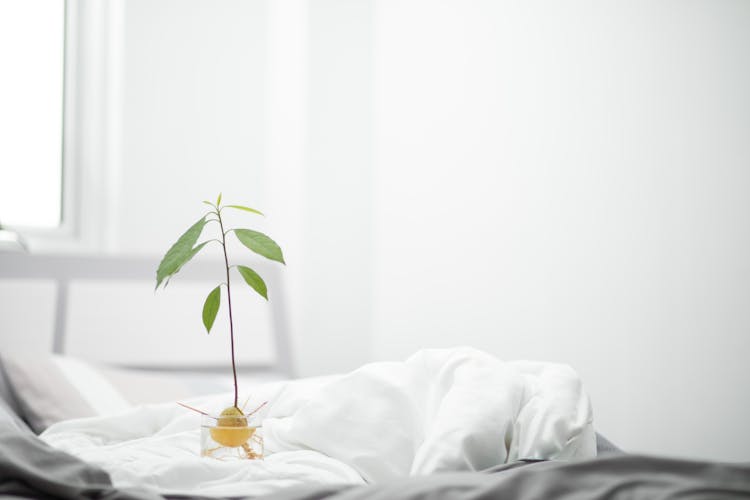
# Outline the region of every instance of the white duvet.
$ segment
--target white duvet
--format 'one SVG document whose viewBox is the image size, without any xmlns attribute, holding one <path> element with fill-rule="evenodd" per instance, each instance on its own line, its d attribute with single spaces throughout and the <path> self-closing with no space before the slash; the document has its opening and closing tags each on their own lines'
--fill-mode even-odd
<svg viewBox="0 0 750 500">
<path fill-rule="evenodd" d="M 443 471 L 478 470 L 523 458 L 567 460 L 594 457 L 596 450 L 590 402 L 575 371 L 564 365 L 524 361 L 504 362 L 472 348 L 421 351 L 403 362 L 373 363 L 345 375 L 268 384 L 253 389 L 252 401 L 270 400 L 264 422 L 266 457 L 263 461 L 220 461 L 199 456 L 199 416 L 172 403 L 139 407 L 119 415 L 66 421 L 51 426 L 40 436 L 50 444 L 108 470 L 116 487 L 148 487 L 164 493 L 184 493 L 223 496 L 259 495 L 294 484 L 363 483 Z M 215 411 L 231 404 L 231 396 L 222 395 L 189 402 L 193 406 Z"/>
</svg>

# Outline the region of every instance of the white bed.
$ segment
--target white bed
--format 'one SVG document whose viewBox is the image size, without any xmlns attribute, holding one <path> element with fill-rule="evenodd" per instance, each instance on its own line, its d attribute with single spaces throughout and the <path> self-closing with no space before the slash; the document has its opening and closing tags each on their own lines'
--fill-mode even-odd
<svg viewBox="0 0 750 500">
<path fill-rule="evenodd" d="M 179 361 L 178 349 L 162 352 L 162 359 L 150 352 L 146 363 L 135 359 L 121 360 L 105 329 L 93 330 L 88 338 L 99 343 L 92 360 L 69 356 L 77 332 L 70 329 L 70 292 L 78 282 L 144 282 L 150 289 L 157 262 L 142 258 L 9 255 L 0 256 L 0 278 L 8 280 L 51 280 L 57 289 L 54 326 L 50 344 L 23 354 L 0 352 L 18 410 L 47 443 L 106 470 L 117 488 L 147 487 L 157 494 L 259 495 L 297 484 L 365 484 L 448 471 L 477 470 L 520 459 L 584 459 L 596 456 L 596 440 L 590 403 L 576 372 L 563 365 L 526 362 L 507 363 L 470 348 L 421 351 L 403 362 L 369 364 L 349 374 L 324 378 L 289 380 L 293 374 L 281 293 L 271 300 L 270 330 L 275 360 L 242 366 L 241 400 L 250 395 L 252 403 L 271 402 L 263 411 L 267 458 L 263 461 L 226 463 L 199 456 L 199 416 L 175 404 L 176 398 L 212 413 L 230 405 L 228 362 Z M 216 268 L 212 263 L 194 263 L 179 274 L 180 281 L 213 281 Z M 207 380 L 216 375 L 227 384 L 203 387 L 204 397 L 189 391 L 189 380 Z M 260 269 L 273 291 L 282 289 L 277 275 L 271 267 Z M 61 410 L 77 401 L 79 414 L 70 415 Z"/>
<path fill-rule="evenodd" d="M 230 402 L 227 362 L 211 355 L 180 358 L 173 349 L 120 358 L 123 349 L 110 340 L 107 328 L 80 328 L 88 316 L 70 312 L 70 303 L 87 296 L 74 288 L 112 279 L 134 285 L 110 285 L 103 301 L 139 290 L 138 281 L 150 284 L 156 262 L 143 258 L 0 255 L 0 285 L 4 317 L 17 315 L 17 331 L 0 330 L 0 496 L 32 498 L 170 499 L 192 497 L 257 498 L 270 492 L 269 498 L 293 500 L 356 498 L 416 500 L 424 497 L 472 500 L 483 498 L 576 498 L 602 500 L 616 491 L 630 498 L 649 498 L 669 493 L 671 498 L 731 498 L 750 494 L 749 467 L 623 455 L 594 433 L 591 406 L 578 376 L 567 366 L 528 362 L 505 363 L 471 348 L 421 351 L 404 362 L 369 364 L 351 373 L 326 378 L 287 380 L 293 375 L 281 294 L 272 301 L 267 325 L 273 359 L 242 364 L 241 394 L 272 402 L 263 409 L 266 460 L 225 462 L 199 456 L 199 416 L 173 403 L 178 393 L 191 405 L 212 411 Z M 197 283 L 213 280 L 215 266 L 205 263 L 191 266 L 180 278 Z M 76 398 L 89 403 L 88 416 L 68 419 L 63 406 Z M 91 318 L 113 318 L 134 329 L 122 310 L 105 313 L 97 308 Z M 56 319 L 46 334 L 39 316 L 46 311 Z M 282 289 L 272 268 L 265 277 L 275 289 Z M 53 300 L 44 307 L 35 292 L 41 289 Z M 19 414 L 43 433 L 36 437 L 20 419 Z M 93 348 L 80 338 L 81 329 L 100 346 Z M 224 381 L 224 388 L 205 383 L 214 376 Z M 204 385 L 191 390 L 190 377 Z M 149 393 L 155 402 L 136 401 Z M 70 354 L 91 353 L 88 360 Z M 194 392 L 218 392 L 198 397 Z M 30 301 L 36 314 L 28 315 Z M 607 457 L 588 460 L 599 453 Z"/>
</svg>

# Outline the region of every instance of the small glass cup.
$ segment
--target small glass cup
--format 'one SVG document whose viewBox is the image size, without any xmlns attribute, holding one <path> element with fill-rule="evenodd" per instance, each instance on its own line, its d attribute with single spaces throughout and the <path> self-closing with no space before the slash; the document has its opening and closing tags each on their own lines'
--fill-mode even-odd
<svg viewBox="0 0 750 500">
<path fill-rule="evenodd" d="M 201 456 L 224 460 L 254 460 L 263 459 L 264 449 L 262 431 L 262 421 L 256 416 L 223 416 L 201 415 Z"/>
</svg>

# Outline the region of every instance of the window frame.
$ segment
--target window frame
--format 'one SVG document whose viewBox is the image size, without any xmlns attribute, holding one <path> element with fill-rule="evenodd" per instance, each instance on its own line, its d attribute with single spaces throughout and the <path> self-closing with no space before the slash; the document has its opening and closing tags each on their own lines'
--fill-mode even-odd
<svg viewBox="0 0 750 500">
<path fill-rule="evenodd" d="M 93 0 L 64 0 L 63 73 L 63 106 L 61 174 L 62 199 L 60 225 L 50 228 L 15 225 L 6 227 L 19 233 L 27 243 L 32 253 L 87 253 L 104 251 L 111 247 L 111 238 L 106 229 L 114 213 L 115 176 L 119 159 L 119 121 L 121 114 L 120 80 L 122 61 L 122 24 L 124 20 L 124 1 L 103 2 Z"/>
</svg>

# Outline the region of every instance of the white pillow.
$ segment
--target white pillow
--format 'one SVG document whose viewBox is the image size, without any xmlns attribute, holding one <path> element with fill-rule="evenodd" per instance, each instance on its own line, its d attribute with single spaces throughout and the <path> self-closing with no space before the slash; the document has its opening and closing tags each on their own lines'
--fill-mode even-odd
<svg viewBox="0 0 750 500">
<path fill-rule="evenodd" d="M 39 433 L 55 422 L 75 418 L 114 414 L 124 411 L 135 405 L 180 400 L 203 394 L 227 390 L 227 384 L 210 383 L 213 376 L 201 376 L 202 387 L 176 375 L 148 373 L 135 370 L 112 368 L 90 363 L 74 358 L 55 355 L 28 354 L 3 355 L 3 361 L 8 381 L 18 401 L 22 415 L 35 432 Z"/>
</svg>

